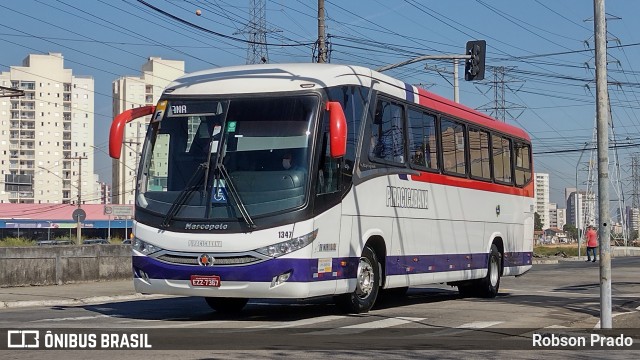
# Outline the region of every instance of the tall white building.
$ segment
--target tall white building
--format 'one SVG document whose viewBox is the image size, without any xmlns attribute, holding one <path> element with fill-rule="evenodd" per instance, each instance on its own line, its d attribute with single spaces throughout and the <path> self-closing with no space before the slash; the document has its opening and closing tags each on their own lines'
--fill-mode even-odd
<svg viewBox="0 0 640 360">
<path fill-rule="evenodd" d="M 8 72 L 0 72 L 0 85 L 24 90 L 24 97 L 0 98 L 0 175 L 3 183 L 0 189 L 0 203 L 75 203 L 78 199 L 78 189 L 82 189 L 79 199 L 83 203 L 100 203 L 98 177 L 94 172 L 94 80 L 90 77 L 73 75 L 72 70 L 64 68 L 63 56 L 59 53 L 50 53 L 46 55 L 34 54 L 28 55 L 21 66 L 11 66 Z"/>
<path fill-rule="evenodd" d="M 150 57 L 142 67 L 142 76 L 128 76 L 120 78 L 113 82 L 113 115 L 115 116 L 126 110 L 148 105 L 155 105 L 159 99 L 165 87 L 171 82 L 184 74 L 184 61 L 167 60 L 156 57 Z M 127 125 L 124 134 L 124 142 L 120 160 L 113 160 L 112 167 L 112 203 L 117 204 L 134 204 L 135 178 L 147 125 L 150 119 L 150 115 L 131 122 Z"/>
<path fill-rule="evenodd" d="M 566 209 L 562 208 L 557 208 L 557 226 L 559 229 L 563 229 L 567 222 L 566 213 Z"/>
<path fill-rule="evenodd" d="M 591 193 L 588 196 L 584 191 L 572 192 L 567 203 L 568 221 L 583 233 L 588 225 L 596 225 L 596 201 L 595 194 Z"/>
<path fill-rule="evenodd" d="M 542 229 L 548 229 L 550 226 L 549 201 L 549 195 L 550 191 L 549 186 L 549 174 L 543 173 L 535 173 L 535 195 L 536 211 L 540 217 L 542 224 Z"/>
</svg>

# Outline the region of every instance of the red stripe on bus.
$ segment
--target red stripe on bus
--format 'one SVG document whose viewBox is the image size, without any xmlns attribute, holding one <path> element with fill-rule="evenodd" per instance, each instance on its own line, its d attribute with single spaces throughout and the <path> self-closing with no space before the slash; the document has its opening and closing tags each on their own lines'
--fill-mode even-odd
<svg viewBox="0 0 640 360">
<path fill-rule="evenodd" d="M 491 192 L 508 194 L 526 197 L 534 197 L 534 192 L 533 181 L 523 188 L 487 182 L 471 179 L 432 173 L 428 172 L 423 172 L 419 175 L 411 175 L 411 180 L 416 181 L 465 188 Z"/>
<path fill-rule="evenodd" d="M 447 114 L 452 116 L 472 122 L 490 129 L 494 129 L 505 134 L 512 135 L 528 141 L 530 141 L 528 134 L 523 130 L 492 118 L 487 115 L 460 104 L 426 91 L 418 87 L 418 92 L 419 104 L 441 113 L 446 116 Z"/>
</svg>

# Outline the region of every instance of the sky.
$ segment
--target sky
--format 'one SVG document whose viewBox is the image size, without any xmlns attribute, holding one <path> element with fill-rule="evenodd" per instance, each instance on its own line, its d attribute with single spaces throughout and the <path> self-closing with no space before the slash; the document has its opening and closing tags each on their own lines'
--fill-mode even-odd
<svg viewBox="0 0 640 360">
<path fill-rule="evenodd" d="M 460 82 L 460 101 L 466 105 L 497 117 L 526 130 L 532 138 L 535 171 L 550 174 L 550 201 L 565 207 L 564 188 L 571 187 L 585 188 L 589 177 L 589 160 L 595 158 L 595 95 L 593 2 L 585 0 L 469 0 L 447 1 L 425 0 L 325 0 L 326 30 L 330 45 L 330 62 L 365 66 L 374 69 L 423 55 L 464 54 L 466 41 L 480 39 L 487 41 L 487 71 L 483 82 Z M 111 182 L 111 162 L 107 155 L 108 132 L 112 117 L 111 83 L 119 77 L 140 74 L 142 64 L 151 56 L 184 61 L 187 72 L 246 63 L 251 0 L 4 0 L 0 4 L 0 71 L 8 71 L 10 66 L 19 66 L 28 54 L 63 53 L 66 67 L 73 70 L 74 75 L 92 76 L 95 81 L 95 121 L 96 171 L 102 181 Z M 628 206 L 632 201 L 632 156 L 640 153 L 640 65 L 633 61 L 640 52 L 640 23 L 635 19 L 640 10 L 640 0 L 605 0 L 608 23 L 608 72 L 613 128 L 609 135 L 615 150 L 610 151 L 610 179 L 620 179 L 620 187 L 611 187 L 610 199 L 625 198 Z M 267 56 L 270 63 L 312 62 L 313 42 L 317 39 L 317 0 L 266 0 Z M 448 98 L 453 98 L 452 62 L 432 60 L 386 71 L 390 75 Z M 166 16 L 149 5 L 201 28 L 196 28 Z M 504 79 L 503 86 L 496 86 L 496 79 Z M 590 173 L 597 179 L 597 168 Z"/>
</svg>

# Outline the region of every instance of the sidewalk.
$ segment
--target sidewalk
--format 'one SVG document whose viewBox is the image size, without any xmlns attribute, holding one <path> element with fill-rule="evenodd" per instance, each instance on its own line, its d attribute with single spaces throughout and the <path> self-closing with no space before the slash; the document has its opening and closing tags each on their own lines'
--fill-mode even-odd
<svg viewBox="0 0 640 360">
<path fill-rule="evenodd" d="M 112 301 L 140 300 L 164 297 L 164 295 L 145 295 L 135 292 L 133 285 L 132 280 L 119 280 L 121 281 L 93 282 L 60 285 L 40 286 L 12 287 L 0 288 L 0 310 L 7 308 L 38 306 L 53 306 L 80 305 Z"/>
</svg>

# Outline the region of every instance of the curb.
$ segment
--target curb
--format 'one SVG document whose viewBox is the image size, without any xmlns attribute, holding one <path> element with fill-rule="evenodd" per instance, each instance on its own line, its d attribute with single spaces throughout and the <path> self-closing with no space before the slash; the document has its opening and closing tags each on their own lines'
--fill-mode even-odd
<svg viewBox="0 0 640 360">
<path fill-rule="evenodd" d="M 556 259 L 534 259 L 532 262 L 532 264 L 558 264 L 560 260 Z"/>
<path fill-rule="evenodd" d="M 118 301 L 139 300 L 150 300 L 162 298 L 173 297 L 169 295 L 148 295 L 137 293 L 135 294 L 127 295 L 105 296 L 101 296 L 78 299 L 41 300 L 9 301 L 0 301 L 0 310 L 10 308 L 37 307 L 59 306 L 80 305 L 86 305 Z"/>
</svg>

